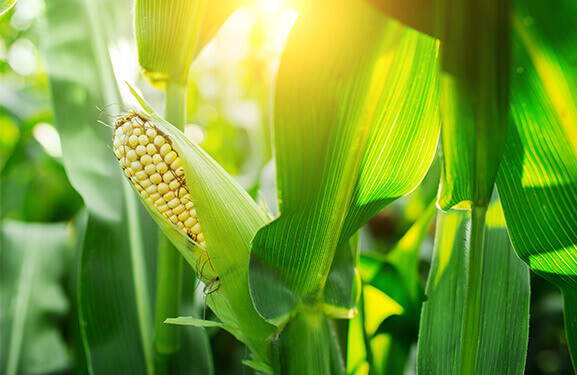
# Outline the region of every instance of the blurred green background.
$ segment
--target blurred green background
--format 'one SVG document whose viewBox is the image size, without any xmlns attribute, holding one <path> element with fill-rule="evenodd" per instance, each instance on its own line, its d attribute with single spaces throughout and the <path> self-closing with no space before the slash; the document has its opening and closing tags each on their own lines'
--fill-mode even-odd
<svg viewBox="0 0 577 375">
<path fill-rule="evenodd" d="M 0 223 L 2 236 L 0 254 L 0 361 L 17 365 L 7 370 L 25 374 L 61 374 L 86 373 L 85 357 L 79 332 L 76 294 L 80 235 L 77 231 L 84 216 L 84 202 L 69 180 L 63 165 L 60 137 L 54 125 L 53 102 L 42 49 L 55 40 L 43 40 L 48 23 L 46 17 L 47 5 L 44 0 L 21 0 L 0 18 Z M 271 159 L 270 111 L 275 72 L 285 39 L 298 14 L 287 0 L 254 0 L 245 2 L 233 15 L 193 65 L 189 84 L 186 134 L 197 142 L 248 190 L 256 200 L 267 205 L 273 213 L 277 213 L 274 180 L 274 163 Z M 530 333 L 526 374 L 572 374 L 562 321 L 562 299 L 559 290 L 532 273 Z M 126 105 L 130 105 L 124 81 L 134 82 L 157 109 L 162 109 L 162 95 L 140 78 L 132 29 L 131 2 L 126 0 L 110 1 L 76 0 L 83 9 L 98 10 L 106 23 L 97 25 L 97 32 L 104 33 L 118 87 Z M 397 201 L 372 219 L 361 232 L 361 249 L 386 254 L 423 213 L 427 204 L 435 198 L 441 168 L 436 161 L 420 188 L 410 195 Z M 208 330 L 215 374 L 245 374 L 251 372 L 241 364 L 248 351 L 224 330 Z M 196 283 L 191 277 L 187 283 L 190 314 L 210 314 L 199 294 L 192 291 Z M 433 247 L 434 228 L 429 228 L 429 234 L 421 249 L 421 283 L 426 279 Z M 113 121 L 106 113 L 119 110 L 113 102 L 99 117 L 94 118 L 94 127 L 103 127 Z M 79 16 L 67 8 L 62 8 L 60 20 Z M 82 72 L 82 67 L 62 61 L 63 65 Z M 70 34 L 57 35 L 64 44 Z"/>
</svg>

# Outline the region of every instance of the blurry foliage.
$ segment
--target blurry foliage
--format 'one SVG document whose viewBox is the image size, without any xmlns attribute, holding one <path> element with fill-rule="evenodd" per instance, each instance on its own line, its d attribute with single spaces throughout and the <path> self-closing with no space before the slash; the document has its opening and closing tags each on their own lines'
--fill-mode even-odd
<svg viewBox="0 0 577 375">
<path fill-rule="evenodd" d="M 73 312 L 67 302 L 72 300 L 73 289 L 64 291 L 61 284 L 74 276 L 71 263 L 73 247 L 66 243 L 66 227 L 83 206 L 82 199 L 71 186 L 58 155 L 59 142 L 52 140 L 52 146 L 47 146 L 34 129 L 40 124 L 51 124 L 53 120 L 47 79 L 38 51 L 41 36 L 38 31 L 45 7 L 44 0 L 22 0 L 0 17 L 0 221 L 2 231 L 1 265 L 2 291 L 2 325 L 14 318 L 7 314 L 5 299 L 12 297 L 24 257 L 37 257 L 37 266 L 47 268 L 30 281 L 33 287 L 51 288 L 58 298 L 49 302 L 40 288 L 29 295 L 31 309 L 25 323 L 37 331 L 24 330 L 24 342 L 28 349 L 20 355 L 29 362 L 20 373 L 82 373 L 82 358 L 72 331 L 62 320 Z M 274 169 L 264 167 L 271 159 L 270 136 L 270 96 L 273 89 L 274 75 L 283 41 L 295 16 L 293 12 L 262 9 L 253 2 L 237 11 L 193 65 L 188 95 L 188 132 L 218 162 L 256 196 L 262 180 L 274 176 Z M 532 273 L 530 334 L 526 374 L 568 374 L 572 372 L 562 321 L 562 300 L 558 289 Z M 361 250 L 379 253 L 384 259 L 435 198 L 440 174 L 440 163 L 436 161 L 419 187 L 412 193 L 396 202 L 371 219 L 361 234 Z M 216 373 L 244 374 L 248 371 L 240 362 L 246 357 L 247 350 L 223 330 L 209 329 Z M 13 237 L 30 235 L 32 231 L 58 237 L 42 249 L 27 249 L 15 244 Z M 431 224 L 420 248 L 420 282 L 422 287 L 429 268 L 435 227 Z M 402 323 L 411 325 L 409 343 L 415 343 L 418 314 L 412 312 L 409 317 L 416 321 Z M 190 315 L 204 317 L 211 312 L 197 300 Z M 383 334 L 370 345 L 382 348 L 389 344 Z M 50 222 L 59 224 L 46 225 L 19 223 L 14 220 L 25 222 Z M 364 294 L 375 293 L 367 283 Z M 2 335 L 2 347 L 6 348 L 6 336 Z M 268 202 L 275 202 L 275 198 L 265 197 Z M 393 268 L 389 271 L 393 275 L 399 272 Z M 189 280 L 188 286 L 193 287 L 195 282 Z M 29 241 L 39 240 L 35 234 Z M 45 251 L 38 256 L 33 251 Z M 185 292 L 193 295 L 189 287 Z"/>
</svg>

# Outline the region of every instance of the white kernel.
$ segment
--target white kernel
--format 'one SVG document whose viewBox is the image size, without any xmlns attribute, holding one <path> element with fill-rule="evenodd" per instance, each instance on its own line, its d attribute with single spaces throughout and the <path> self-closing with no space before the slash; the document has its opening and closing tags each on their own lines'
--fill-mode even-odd
<svg viewBox="0 0 577 375">
<path fill-rule="evenodd" d="M 141 145 L 145 146 L 149 144 L 149 140 L 147 136 L 143 134 L 139 136 L 138 140 L 140 144 Z"/>
<path fill-rule="evenodd" d="M 115 149 L 119 148 L 122 144 L 119 138 L 115 137 L 113 140 L 113 146 Z"/>
<path fill-rule="evenodd" d="M 147 154 L 151 156 L 155 155 L 157 152 L 157 148 L 151 143 L 146 146 Z"/>
<path fill-rule="evenodd" d="M 140 184 L 142 187 L 146 189 L 150 187 L 150 186 L 154 186 L 156 185 L 152 185 L 151 181 L 148 179 L 141 181 Z"/>
<path fill-rule="evenodd" d="M 171 151 L 172 151 L 172 147 L 167 143 L 166 143 L 161 146 L 159 151 L 160 155 L 164 157 L 165 156 Z"/>
<path fill-rule="evenodd" d="M 150 155 L 146 154 L 145 154 L 141 156 L 140 160 L 143 165 L 148 165 L 152 163 L 152 157 Z"/>
<path fill-rule="evenodd" d="M 203 233 L 199 233 L 197 236 L 197 242 L 204 242 L 204 237 Z"/>
<path fill-rule="evenodd" d="M 166 163 L 162 162 L 156 164 L 156 169 L 157 169 L 159 173 L 163 174 L 167 172 L 168 171 L 168 167 Z"/>
<path fill-rule="evenodd" d="M 138 161 L 134 161 L 130 164 L 130 168 L 134 170 L 135 172 L 139 171 L 143 169 L 143 165 Z"/>
<path fill-rule="evenodd" d="M 120 137 L 124 132 L 122 128 L 120 127 L 119 127 L 114 131 L 114 135 L 117 137 Z"/>
<path fill-rule="evenodd" d="M 165 154 L 164 159 L 167 164 L 170 164 L 175 161 L 178 156 L 177 155 L 175 151 L 171 151 L 166 155 Z M 175 169 L 174 167 L 173 169 Z"/>
<path fill-rule="evenodd" d="M 190 216 L 188 212 L 186 211 L 182 212 L 179 214 L 176 213 L 174 209 L 173 212 L 173 213 L 178 215 L 178 219 L 183 222 L 187 220 Z M 182 207 L 182 205 L 181 205 L 177 207 Z"/>
<path fill-rule="evenodd" d="M 158 187 L 158 192 L 163 195 L 167 193 L 169 191 L 169 187 L 166 183 L 162 182 L 160 183 L 159 183 L 157 187 Z"/>
<path fill-rule="evenodd" d="M 154 164 L 158 164 L 164 162 L 162 156 L 159 154 L 154 154 L 153 157 L 153 162 Z"/>
<path fill-rule="evenodd" d="M 139 181 L 143 181 L 149 178 L 145 171 L 141 170 L 141 171 L 136 172 L 135 176 L 137 177 Z"/>
<path fill-rule="evenodd" d="M 185 211 L 186 210 L 184 205 L 182 204 L 180 204 L 180 205 L 174 208 L 173 211 L 174 214 L 179 215 Z"/>
<path fill-rule="evenodd" d="M 174 179 L 175 178 L 174 174 L 170 171 L 163 175 L 163 181 L 167 183 L 168 183 Z"/>
<path fill-rule="evenodd" d="M 131 162 L 136 161 L 138 158 L 138 156 L 134 150 L 129 150 L 126 154 L 126 158 Z"/>
<path fill-rule="evenodd" d="M 197 235 L 201 233 L 202 231 L 200 224 L 200 223 L 197 222 L 191 229 L 192 232 Z"/>
<path fill-rule="evenodd" d="M 138 144 L 138 136 L 137 136 L 133 134 L 133 135 L 130 136 L 128 140 L 128 144 L 132 147 L 136 147 Z"/>
<path fill-rule="evenodd" d="M 151 185 L 146 188 L 147 193 L 150 195 L 157 193 L 157 186 L 155 185 Z"/>
<path fill-rule="evenodd" d="M 146 136 L 150 139 L 154 139 L 157 135 L 156 129 L 150 128 L 146 130 Z"/>
<path fill-rule="evenodd" d="M 180 200 L 177 198 L 176 198 L 172 199 L 172 200 L 168 202 L 168 205 L 171 209 L 177 207 L 179 204 L 180 206 Z"/>
<path fill-rule="evenodd" d="M 168 202 L 175 198 L 176 196 L 174 192 L 173 191 L 169 191 L 163 195 L 163 198 Z"/>
<path fill-rule="evenodd" d="M 145 172 L 149 175 L 153 175 L 156 171 L 156 168 L 154 164 L 149 164 L 144 167 Z"/>
<path fill-rule="evenodd" d="M 165 140 L 163 136 L 157 135 L 154 139 L 154 144 L 156 147 L 160 147 L 164 145 L 165 144 Z"/>
<path fill-rule="evenodd" d="M 184 223 L 187 228 L 192 228 L 197 222 L 197 220 L 191 217 L 189 217 Z"/>
<path fill-rule="evenodd" d="M 160 211 L 158 212 L 164 213 L 168 211 L 169 209 L 168 205 L 164 204 L 166 205 L 158 206 L 157 205 L 157 209 Z"/>
<path fill-rule="evenodd" d="M 146 154 L 146 147 L 142 145 L 138 145 L 135 149 L 135 151 L 138 156 L 142 156 Z"/>
<path fill-rule="evenodd" d="M 158 173 L 156 173 L 150 176 L 150 181 L 154 184 L 160 184 L 158 183 L 162 182 L 162 178 L 160 174 Z"/>
</svg>

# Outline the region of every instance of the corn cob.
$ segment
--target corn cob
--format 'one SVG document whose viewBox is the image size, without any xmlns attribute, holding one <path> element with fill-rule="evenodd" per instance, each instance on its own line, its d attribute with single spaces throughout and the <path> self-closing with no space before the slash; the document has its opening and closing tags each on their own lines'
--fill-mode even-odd
<svg viewBox="0 0 577 375">
<path fill-rule="evenodd" d="M 186 182 L 181 158 L 172 146 L 170 138 L 142 116 L 132 112 L 127 115 L 119 117 L 115 124 L 113 141 L 114 153 L 125 173 L 143 198 L 147 200 L 167 219 L 180 228 L 183 232 L 200 245 L 205 247 L 204 237 Z"/>
</svg>

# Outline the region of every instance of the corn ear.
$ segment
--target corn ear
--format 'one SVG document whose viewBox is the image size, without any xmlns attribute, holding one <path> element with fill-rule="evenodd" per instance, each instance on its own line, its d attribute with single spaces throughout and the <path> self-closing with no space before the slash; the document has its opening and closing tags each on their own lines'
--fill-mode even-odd
<svg viewBox="0 0 577 375">
<path fill-rule="evenodd" d="M 182 160 L 177 151 L 173 148 L 170 137 L 155 126 L 145 117 L 135 112 L 119 117 L 115 123 L 113 141 L 114 153 L 125 173 L 142 200 L 146 203 L 157 222 L 162 222 L 161 226 L 171 239 L 176 238 L 175 246 L 180 249 L 185 258 L 196 269 L 198 274 L 205 279 L 212 279 L 216 278 L 211 266 L 205 264 L 210 264 L 203 233 L 188 187 L 184 172 Z"/>
</svg>

